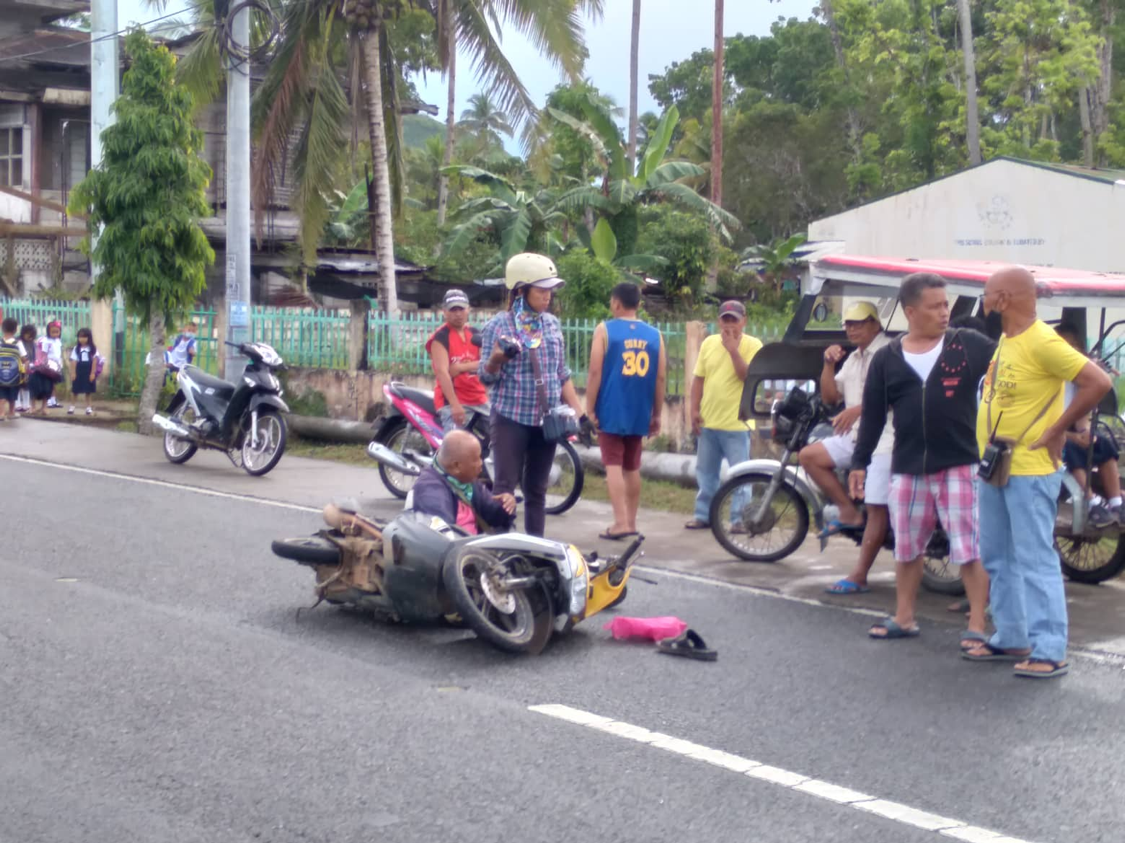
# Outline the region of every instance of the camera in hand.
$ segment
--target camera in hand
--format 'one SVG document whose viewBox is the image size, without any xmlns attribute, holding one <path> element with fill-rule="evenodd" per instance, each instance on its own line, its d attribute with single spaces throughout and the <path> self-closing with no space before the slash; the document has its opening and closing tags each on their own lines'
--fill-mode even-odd
<svg viewBox="0 0 1125 843">
<path fill-rule="evenodd" d="M 497 341 L 502 351 L 508 359 L 512 359 L 522 352 L 522 347 L 518 340 L 510 337 L 502 337 Z"/>
</svg>

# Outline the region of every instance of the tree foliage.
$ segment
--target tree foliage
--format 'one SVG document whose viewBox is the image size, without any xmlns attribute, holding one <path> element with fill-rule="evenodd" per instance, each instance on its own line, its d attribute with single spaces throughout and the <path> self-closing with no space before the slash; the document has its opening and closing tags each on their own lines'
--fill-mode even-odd
<svg viewBox="0 0 1125 843">
<path fill-rule="evenodd" d="M 122 94 L 112 107 L 117 121 L 103 132 L 103 160 L 74 190 L 69 204 L 75 213 L 87 213 L 91 233 L 98 232 L 96 243 L 88 236 L 82 246 L 99 268 L 94 294 L 103 298 L 122 292 L 127 310 L 148 319 L 152 313 L 171 319 L 192 308 L 205 286 L 205 272 L 215 256 L 198 221 L 210 212 L 204 193 L 212 172 L 200 155 L 204 138 L 192 121 L 192 95 L 174 80 L 175 59 L 165 47 L 157 47 L 142 30 L 134 30 L 126 37 L 125 50 L 131 64 L 122 81 Z"/>
</svg>

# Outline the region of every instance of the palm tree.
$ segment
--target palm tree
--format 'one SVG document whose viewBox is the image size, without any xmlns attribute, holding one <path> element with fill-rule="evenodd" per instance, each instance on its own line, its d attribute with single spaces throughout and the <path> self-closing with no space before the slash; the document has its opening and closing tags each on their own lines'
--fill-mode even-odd
<svg viewBox="0 0 1125 843">
<path fill-rule="evenodd" d="M 965 72 L 965 79 L 967 99 L 967 141 L 970 163 L 974 165 L 982 163 L 980 140 L 980 127 L 975 59 L 970 0 L 958 0 L 958 5 Z"/>
<path fill-rule="evenodd" d="M 513 137 L 514 130 L 508 121 L 508 116 L 498 108 L 486 91 L 472 96 L 469 101 L 469 108 L 462 112 L 459 125 L 476 136 L 480 145 L 480 153 L 486 153 L 495 146 L 501 144 L 500 134 Z"/>
<path fill-rule="evenodd" d="M 639 45 L 641 14 L 641 0 L 633 0 L 633 8 L 631 34 L 629 114 L 628 145 L 628 161 L 631 168 L 635 166 L 638 131 L 638 85 L 639 63 Z"/>
</svg>

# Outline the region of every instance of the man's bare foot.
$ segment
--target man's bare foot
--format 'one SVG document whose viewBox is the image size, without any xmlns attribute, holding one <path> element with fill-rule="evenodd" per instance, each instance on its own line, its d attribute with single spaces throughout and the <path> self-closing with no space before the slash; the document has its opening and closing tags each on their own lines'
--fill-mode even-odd
<svg viewBox="0 0 1125 843">
<path fill-rule="evenodd" d="M 984 661 L 989 660 L 1016 660 L 1026 658 L 1030 653 L 1030 649 L 1018 649 L 996 648 L 983 641 L 976 647 L 963 651 L 964 656 L 970 660 Z"/>
<path fill-rule="evenodd" d="M 1069 668 L 1068 662 L 1064 661 L 1055 662 L 1047 659 L 1029 658 L 1014 665 L 1014 671 L 1019 676 L 1038 678 L 1051 678 L 1064 675 L 1068 672 Z"/>
</svg>

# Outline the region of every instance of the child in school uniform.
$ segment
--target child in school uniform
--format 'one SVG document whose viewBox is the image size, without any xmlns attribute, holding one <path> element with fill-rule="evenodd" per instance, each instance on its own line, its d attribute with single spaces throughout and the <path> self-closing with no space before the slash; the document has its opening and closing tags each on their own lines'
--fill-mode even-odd
<svg viewBox="0 0 1125 843">
<path fill-rule="evenodd" d="M 15 406 L 23 375 L 26 369 L 27 354 L 22 343 L 17 337 L 18 321 L 12 318 L 5 318 L 0 325 L 0 405 L 7 402 L 7 416 L 0 415 L 0 421 L 16 419 Z"/>
<path fill-rule="evenodd" d="M 29 387 L 32 403 L 39 402 L 40 409 L 31 411 L 30 415 L 46 415 L 48 401 L 54 397 L 55 383 L 64 376 L 62 342 L 61 337 L 62 327 L 61 322 L 53 321 L 47 327 L 47 336 L 39 338 L 36 342 L 36 351 L 33 362 L 38 362 L 41 357 L 46 357 L 47 368 L 33 371 L 29 380 Z"/>
<path fill-rule="evenodd" d="M 29 324 L 25 324 L 20 329 L 20 340 L 27 356 L 27 367 L 29 371 L 31 362 L 34 357 L 37 334 L 36 326 Z M 30 375 L 27 370 L 21 383 L 16 402 L 16 413 L 25 413 L 31 410 L 31 401 L 28 383 Z"/>
<path fill-rule="evenodd" d="M 70 353 L 70 365 L 72 384 L 72 402 L 76 400 L 75 396 L 83 395 L 85 399 L 85 415 L 90 416 L 94 415 L 92 400 L 96 390 L 96 382 L 98 371 L 99 354 L 93 340 L 92 333 L 89 328 L 83 327 L 77 331 L 77 343 Z M 70 416 L 75 413 L 75 406 L 73 402 L 67 411 Z"/>
</svg>

